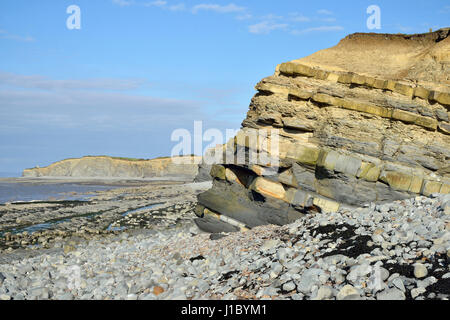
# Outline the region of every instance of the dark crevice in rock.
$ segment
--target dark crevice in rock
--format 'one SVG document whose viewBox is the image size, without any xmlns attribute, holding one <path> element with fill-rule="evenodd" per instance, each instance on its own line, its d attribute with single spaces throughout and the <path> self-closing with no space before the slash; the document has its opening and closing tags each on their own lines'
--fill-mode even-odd
<svg viewBox="0 0 450 320">
<path fill-rule="evenodd" d="M 255 95 L 255 97 L 265 96 L 269 96 L 273 95 L 273 93 L 269 91 L 263 91 L 262 90 L 258 91 Z"/>
<path fill-rule="evenodd" d="M 250 198 L 252 201 L 261 202 L 265 202 L 265 197 L 262 195 L 252 190 L 250 192 Z"/>
<path fill-rule="evenodd" d="M 327 169 L 321 166 L 317 166 L 315 172 L 315 176 L 317 180 L 328 179 L 330 179 L 334 177 L 334 171 L 327 170 Z"/>
</svg>

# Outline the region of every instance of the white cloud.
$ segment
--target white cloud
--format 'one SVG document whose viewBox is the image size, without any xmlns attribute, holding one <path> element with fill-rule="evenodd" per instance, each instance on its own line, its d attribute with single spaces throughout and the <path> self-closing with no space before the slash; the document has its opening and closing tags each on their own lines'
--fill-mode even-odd
<svg viewBox="0 0 450 320">
<path fill-rule="evenodd" d="M 111 1 L 115 4 L 123 7 L 124 6 L 129 6 L 135 3 L 134 2 L 133 0 L 113 0 Z"/>
<path fill-rule="evenodd" d="M 143 130 L 170 131 L 171 129 L 188 126 L 195 120 L 203 120 L 214 127 L 227 120 L 221 116 L 211 115 L 208 109 L 211 105 L 218 106 L 222 100 L 226 106 L 233 105 L 229 100 L 233 98 L 236 93 L 234 89 L 197 88 L 197 92 L 192 99 L 183 99 L 167 98 L 122 91 L 141 87 L 141 81 L 124 79 L 59 80 L 51 79 L 40 76 L 26 76 L 9 73 L 0 73 L 0 132 L 16 133 L 44 127 L 49 130 L 53 128 L 68 129 L 105 130 L 114 129 L 110 132 L 137 130 Z"/>
<path fill-rule="evenodd" d="M 443 13 L 450 13 L 450 6 L 445 6 L 438 12 Z"/>
<path fill-rule="evenodd" d="M 306 34 L 314 32 L 331 32 L 344 30 L 344 27 L 340 26 L 322 26 L 318 27 L 313 27 L 300 30 L 294 30 L 290 32 L 294 35 L 299 35 Z"/>
<path fill-rule="evenodd" d="M 13 40 L 21 42 L 34 42 L 35 40 L 33 37 L 29 36 L 21 36 L 9 33 L 8 31 L 4 30 L 0 30 L 0 39 Z"/>
<path fill-rule="evenodd" d="M 318 14 L 325 15 L 333 15 L 333 12 L 325 9 L 321 9 L 317 11 Z"/>
<path fill-rule="evenodd" d="M 61 80 L 49 79 L 45 77 L 37 75 L 27 76 L 14 74 L 12 73 L 0 72 L 0 85 L 16 87 L 49 90 L 59 90 L 63 89 L 67 90 L 76 89 L 116 90 L 131 90 L 139 88 L 146 82 L 142 79 L 125 79 L 103 78 L 99 78 L 75 80 Z"/>
<path fill-rule="evenodd" d="M 182 3 L 180 3 L 176 5 L 172 5 L 167 8 L 171 11 L 184 11 L 186 8 L 184 4 Z"/>
<path fill-rule="evenodd" d="M 235 19 L 243 21 L 244 20 L 248 20 L 253 18 L 254 17 L 250 14 L 248 13 L 244 13 L 246 14 L 242 14 L 235 17 L 237 18 Z"/>
<path fill-rule="evenodd" d="M 279 24 L 269 21 L 265 21 L 249 26 L 249 31 L 250 33 L 259 34 L 267 34 L 275 30 L 285 30 L 288 26 L 288 24 Z"/>
<path fill-rule="evenodd" d="M 283 19 L 283 16 L 281 16 L 273 14 L 270 13 L 270 14 L 265 15 L 260 18 L 263 20 L 278 20 Z"/>
<path fill-rule="evenodd" d="M 158 0 L 156 1 L 155 1 L 144 3 L 144 6 L 149 7 L 155 6 L 158 7 L 163 7 L 167 5 L 167 1 L 164 1 Z"/>
<path fill-rule="evenodd" d="M 68 90 L 55 91 L 29 90 L 0 90 L 0 126 L 7 125 L 25 129 L 34 126 L 44 125 L 47 127 L 98 129 L 98 126 L 104 124 L 104 118 L 108 117 L 108 126 L 124 129 L 135 127 L 136 125 L 161 126 L 168 123 L 182 125 L 185 120 L 187 111 L 191 120 L 196 118 L 200 119 L 204 118 L 201 103 L 187 100 L 169 99 L 147 96 L 107 92 Z"/>
<path fill-rule="evenodd" d="M 200 11 L 211 11 L 219 13 L 232 13 L 245 11 L 245 8 L 243 7 L 238 6 L 232 3 L 231 3 L 227 5 L 211 4 L 200 4 L 196 5 L 192 8 L 192 12 L 194 13 L 198 13 Z"/>
<path fill-rule="evenodd" d="M 166 1 L 158 0 L 150 2 L 148 2 L 143 4 L 143 6 L 148 7 L 156 7 L 172 11 L 183 11 L 187 8 L 186 7 L 184 3 L 181 3 L 173 5 L 168 5 L 170 4 Z"/>
<path fill-rule="evenodd" d="M 304 34 L 314 32 L 330 32 L 343 30 L 343 26 L 323 26 L 300 29 L 294 29 L 293 25 L 299 23 L 305 23 L 314 21 L 319 22 L 333 23 L 337 21 L 332 11 L 326 9 L 322 9 L 315 11 L 320 17 L 312 17 L 296 12 L 292 12 L 285 16 L 273 14 L 267 14 L 259 17 L 255 17 L 244 7 L 231 3 L 225 5 L 214 3 L 203 3 L 197 4 L 191 7 L 187 7 L 184 3 L 172 4 L 168 1 L 162 0 L 155 0 L 144 3 L 131 0 L 113 0 L 113 2 L 121 6 L 136 5 L 142 5 L 148 7 L 157 7 L 164 10 L 175 11 L 184 11 L 188 10 L 194 14 L 202 12 L 213 12 L 222 14 L 237 13 L 235 20 L 242 21 L 253 19 L 258 19 L 260 22 L 248 26 L 249 32 L 255 34 L 268 34 L 273 31 L 278 30 L 284 31 L 294 35 Z"/>
<path fill-rule="evenodd" d="M 298 13 L 291 13 L 289 19 L 294 22 L 307 22 L 311 21 L 311 18 L 308 17 Z"/>
</svg>

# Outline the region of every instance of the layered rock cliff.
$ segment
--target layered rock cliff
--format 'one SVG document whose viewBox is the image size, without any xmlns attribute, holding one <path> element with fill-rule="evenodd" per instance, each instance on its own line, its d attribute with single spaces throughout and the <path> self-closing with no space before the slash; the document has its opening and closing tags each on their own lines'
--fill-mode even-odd
<svg viewBox="0 0 450 320">
<path fill-rule="evenodd" d="M 267 77 L 256 85 L 257 93 L 252 99 L 248 113 L 237 136 L 217 152 L 226 154 L 226 161 L 212 167 L 211 174 L 214 178 L 212 189 L 199 195 L 196 213 L 199 217 L 196 222 L 199 227 L 209 232 L 234 231 L 264 224 L 287 224 L 303 215 L 321 211 L 335 211 L 342 207 L 351 207 L 437 193 L 450 193 L 450 36 L 449 28 L 430 33 L 413 35 L 367 34 L 358 33 L 347 36 L 335 47 L 320 51 L 308 57 L 278 65 L 274 75 Z M 252 157 L 265 152 L 281 161 L 278 165 L 255 163 Z M 249 138 L 255 132 L 267 132 L 267 136 L 253 143 Z M 245 152 L 245 162 L 236 161 L 239 152 Z M 278 140 L 271 139 L 272 133 L 279 133 Z"/>
<path fill-rule="evenodd" d="M 69 159 L 56 162 L 46 167 L 40 168 L 25 169 L 23 172 L 23 177 L 61 177 L 100 178 L 172 178 L 182 180 L 192 181 L 198 173 L 198 165 L 201 161 L 201 157 L 191 156 L 176 157 L 176 161 L 169 157 L 146 160 L 142 159 L 133 159 L 102 156 L 88 156 L 83 158 Z"/>
</svg>

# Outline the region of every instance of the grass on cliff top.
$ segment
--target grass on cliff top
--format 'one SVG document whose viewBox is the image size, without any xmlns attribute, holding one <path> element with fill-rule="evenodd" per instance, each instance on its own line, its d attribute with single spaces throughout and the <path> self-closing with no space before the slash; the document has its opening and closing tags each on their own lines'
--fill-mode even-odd
<svg viewBox="0 0 450 320">
<path fill-rule="evenodd" d="M 131 161 L 145 161 L 163 159 L 168 159 L 172 157 L 166 156 L 158 157 L 149 159 L 137 158 L 123 157 L 119 157 L 103 155 L 96 156 L 88 155 L 89 156 L 85 156 L 82 158 L 91 157 L 105 157 L 113 159 Z M 189 155 L 182 155 L 185 156 L 196 156 L 193 154 Z M 176 157 L 182 157 L 180 156 L 173 156 Z M 75 159 L 77 158 L 73 158 L 71 159 Z M 64 160 L 68 160 L 70 159 L 66 159 Z"/>
</svg>

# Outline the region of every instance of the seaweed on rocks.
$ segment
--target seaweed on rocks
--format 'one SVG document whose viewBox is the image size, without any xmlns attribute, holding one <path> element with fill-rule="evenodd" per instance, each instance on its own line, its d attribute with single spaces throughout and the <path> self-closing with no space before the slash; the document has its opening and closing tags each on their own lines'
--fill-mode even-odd
<svg viewBox="0 0 450 320">
<path fill-rule="evenodd" d="M 219 282 L 227 280 L 231 279 L 233 275 L 238 274 L 241 272 L 237 270 L 232 270 L 234 271 L 230 271 L 223 274 L 222 275 L 219 279 Z"/>
<path fill-rule="evenodd" d="M 437 253 L 429 260 L 432 265 L 431 269 L 429 272 L 429 276 L 433 276 L 437 279 L 436 283 L 432 284 L 426 288 L 427 294 L 432 293 L 438 293 L 443 294 L 450 295 L 450 278 L 443 278 L 443 275 L 449 272 L 449 265 L 450 259 L 448 255 L 444 253 L 442 254 Z"/>
<path fill-rule="evenodd" d="M 450 278 L 445 278 L 447 279 L 441 279 L 436 282 L 437 283 L 432 284 L 426 288 L 426 294 L 433 293 L 444 294 L 449 295 L 450 293 Z"/>
<path fill-rule="evenodd" d="M 355 235 L 354 230 L 356 229 L 355 227 L 345 223 L 337 225 L 331 224 L 329 224 L 324 226 L 320 226 L 315 228 L 311 230 L 311 234 L 314 236 L 316 234 L 324 234 L 329 235 L 331 232 L 331 235 L 326 239 L 330 239 L 334 241 L 340 238 L 349 238 Z"/>
<path fill-rule="evenodd" d="M 389 263 L 384 263 L 383 267 L 388 270 L 390 274 L 398 273 L 399 274 L 405 277 L 410 278 L 414 278 L 414 266 L 409 264 Z"/>
<path fill-rule="evenodd" d="M 432 265 L 431 270 L 429 274 L 437 279 L 442 278 L 443 275 L 449 272 L 449 268 L 450 258 L 447 254 L 444 253 L 442 254 L 437 253 L 431 257 L 430 262 Z M 449 289 L 450 291 L 450 286 Z"/>
<path fill-rule="evenodd" d="M 336 249 L 330 252 L 323 254 L 323 258 L 334 255 L 342 254 L 350 258 L 356 258 L 361 255 L 369 253 L 374 250 L 378 246 L 368 246 L 367 243 L 371 240 L 371 236 L 367 236 L 357 236 L 354 238 L 346 240 L 342 245 L 338 245 Z"/>
<path fill-rule="evenodd" d="M 335 255 L 342 254 L 350 258 L 356 258 L 362 254 L 370 253 L 370 252 L 379 247 L 374 245 L 370 246 L 366 243 L 371 240 L 371 237 L 367 235 L 358 235 L 355 233 L 356 227 L 345 223 L 341 224 L 331 224 L 314 228 L 310 230 L 311 235 L 315 236 L 319 234 L 323 235 L 322 240 L 326 239 L 336 243 L 340 240 L 344 241 L 333 250 L 322 255 L 322 258 Z M 298 237 L 295 242 L 298 242 L 302 237 Z"/>
<path fill-rule="evenodd" d="M 205 260 L 205 257 L 201 255 L 198 255 L 198 256 L 190 258 L 189 260 L 192 262 L 196 261 L 197 260 Z"/>
</svg>

